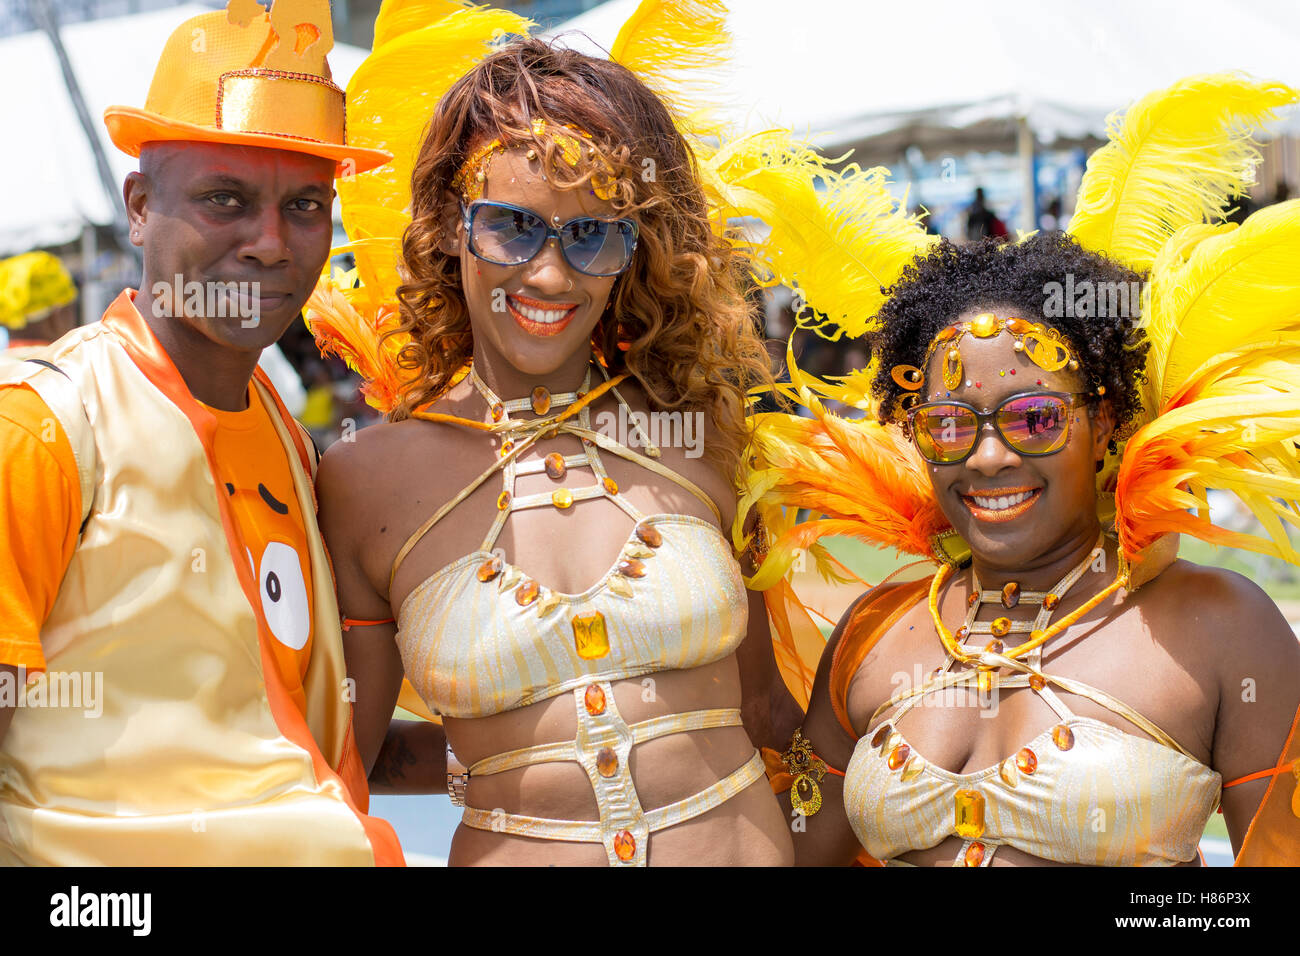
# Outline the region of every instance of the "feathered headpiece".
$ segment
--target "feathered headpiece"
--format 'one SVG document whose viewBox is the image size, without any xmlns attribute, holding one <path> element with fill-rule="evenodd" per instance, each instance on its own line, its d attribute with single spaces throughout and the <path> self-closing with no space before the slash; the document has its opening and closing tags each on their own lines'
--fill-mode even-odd
<svg viewBox="0 0 1300 956">
<path fill-rule="evenodd" d="M 620 30 L 610 57 L 633 72 L 666 102 L 696 158 L 714 230 L 747 253 L 755 280 L 763 285 L 786 284 L 812 314 L 824 314 L 835 328 L 858 334 L 882 302 L 882 288 L 892 283 L 906 264 L 932 241 L 888 192 L 885 170 L 838 169 L 788 130 L 768 130 L 741 136 L 728 135 L 715 104 L 708 103 L 707 73 L 727 51 L 726 8 L 720 0 L 644 0 Z M 344 225 L 352 241 L 342 249 L 354 255 L 357 269 L 323 278 L 307 307 L 308 321 L 322 351 L 340 354 L 365 380 L 363 390 L 370 404 L 385 413 L 393 408 L 406 382 L 396 360 L 405 342 L 399 334 L 380 341 L 383 332 L 396 327 L 401 237 L 410 220 L 410 177 L 425 127 L 439 99 L 503 37 L 527 35 L 534 25 L 519 16 L 454 0 L 385 0 L 376 24 L 374 49 L 347 84 L 349 142 L 388 150 L 395 158 L 386 167 L 339 182 Z M 744 231 L 728 228 L 739 219 L 747 222 Z"/>
<path fill-rule="evenodd" d="M 1069 232 L 1082 246 L 1149 274 L 1149 295 L 1143 312 L 1149 348 L 1143 406 L 1133 429 L 1098 477 L 1103 520 L 1114 523 L 1125 558 L 1136 562 L 1166 534 L 1179 532 L 1300 562 L 1286 530 L 1300 521 L 1300 304 L 1300 202 L 1283 203 L 1257 212 L 1240 228 L 1221 222 L 1233 199 L 1246 191 L 1257 154 L 1250 134 L 1280 106 L 1300 100 L 1300 91 L 1235 75 L 1195 76 L 1142 99 L 1122 116 L 1109 119 L 1109 142 L 1090 158 Z M 822 566 L 819 538 L 844 534 L 930 560 L 960 558 L 962 549 L 935 503 L 924 464 L 895 426 L 846 421 L 824 410 L 823 397 L 867 409 L 872 369 L 832 382 L 818 382 L 793 370 L 787 395 L 813 413 L 810 419 L 771 414 L 759 420 L 747 498 L 774 532 L 768 556 L 750 584 L 765 587 L 785 577 L 796 555 L 807 550 Z M 1262 522 L 1264 534 L 1231 531 L 1212 524 L 1205 494 L 1212 489 L 1234 492 Z M 804 506 L 829 519 L 795 523 L 790 516 Z M 738 540 L 745 515 L 742 511 L 733 532 Z"/>
</svg>

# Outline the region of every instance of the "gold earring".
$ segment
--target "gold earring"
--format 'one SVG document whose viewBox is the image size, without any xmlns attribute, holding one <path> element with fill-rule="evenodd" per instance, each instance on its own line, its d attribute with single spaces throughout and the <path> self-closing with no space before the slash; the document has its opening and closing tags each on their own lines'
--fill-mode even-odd
<svg viewBox="0 0 1300 956">
<path fill-rule="evenodd" d="M 955 346 L 948 350 L 945 356 L 943 368 L 943 381 L 946 389 L 951 391 L 960 387 L 963 368 L 959 351 Z"/>
</svg>

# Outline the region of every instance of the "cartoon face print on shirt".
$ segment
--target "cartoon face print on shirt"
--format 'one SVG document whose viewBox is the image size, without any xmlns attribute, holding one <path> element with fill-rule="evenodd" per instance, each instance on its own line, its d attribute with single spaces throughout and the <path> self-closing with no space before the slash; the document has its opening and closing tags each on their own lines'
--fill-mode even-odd
<svg viewBox="0 0 1300 956">
<path fill-rule="evenodd" d="M 259 481 L 255 492 L 242 492 L 227 484 L 227 491 L 234 496 L 241 493 L 257 495 L 260 501 L 248 503 L 256 514 L 256 525 L 262 545 L 260 555 L 255 556 L 250 548 L 248 555 L 256 580 L 263 613 L 273 636 L 288 648 L 299 650 L 306 646 L 311 634 L 311 606 L 303 571 L 304 559 L 293 542 L 302 540 L 302 529 L 293 522 L 288 502 L 281 500 Z"/>
</svg>

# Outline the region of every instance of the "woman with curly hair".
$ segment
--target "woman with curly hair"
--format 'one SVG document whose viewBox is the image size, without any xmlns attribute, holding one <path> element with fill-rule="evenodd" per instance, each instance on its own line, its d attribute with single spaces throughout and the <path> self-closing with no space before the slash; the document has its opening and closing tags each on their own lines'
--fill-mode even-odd
<svg viewBox="0 0 1300 956">
<path fill-rule="evenodd" d="M 809 821 L 794 840 L 800 863 L 848 863 L 860 854 L 894 865 L 1196 865 L 1204 825 L 1219 806 L 1240 863 L 1300 863 L 1300 646 L 1285 618 L 1261 588 L 1238 574 L 1176 559 L 1178 532 L 1300 561 L 1285 532 L 1300 500 L 1300 416 L 1294 397 L 1300 378 L 1300 289 L 1288 264 L 1300 246 L 1300 206 L 1287 203 L 1256 214 L 1241 228 L 1218 224 L 1250 155 L 1247 129 L 1297 92 L 1232 76 L 1190 79 L 1133 107 L 1089 166 L 1071 232 L 957 247 L 944 241 L 904 270 L 867 336 L 874 364 L 845 387 L 814 386 L 831 398 L 857 389 L 876 420 L 860 427 L 827 414 L 800 374 L 793 379 L 815 420 L 793 426 L 774 415 L 757 434 L 760 506 L 792 508 L 820 500 L 833 528 L 938 560 L 938 572 L 915 581 L 902 574 L 862 595 L 845 613 L 821 655 L 805 722 L 783 759 L 790 805 Z M 1262 520 L 1260 537 L 1213 525 L 1206 490 L 1234 491 Z M 803 548 L 821 534 L 814 521 L 788 533 Z M 889 500 L 893 514 L 873 514 L 879 499 Z"/>
<path fill-rule="evenodd" d="M 746 390 L 770 380 L 767 358 L 741 290 L 743 259 L 712 227 L 693 156 L 663 102 L 623 65 L 522 38 L 487 55 L 441 97 L 413 165 L 410 225 L 402 241 L 400 324 L 390 332 L 404 376 L 389 420 L 330 448 L 317 481 L 322 517 L 346 622 L 357 740 L 377 791 L 431 792 L 447 788 L 466 808 L 451 848 L 450 864 L 784 864 L 792 861 L 791 837 L 752 741 L 771 742 L 798 712 L 779 681 L 760 598 L 751 602 L 724 529 L 734 520 L 740 453 L 747 440 Z M 404 674 L 445 729 L 389 722 Z"/>
</svg>

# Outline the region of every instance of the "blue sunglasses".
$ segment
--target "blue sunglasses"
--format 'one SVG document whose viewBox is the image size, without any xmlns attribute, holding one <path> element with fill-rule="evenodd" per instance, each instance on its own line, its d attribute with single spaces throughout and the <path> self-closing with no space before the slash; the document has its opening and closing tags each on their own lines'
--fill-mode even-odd
<svg viewBox="0 0 1300 956">
<path fill-rule="evenodd" d="M 539 254 L 551 237 L 555 238 L 567 263 L 578 272 L 591 276 L 604 277 L 618 275 L 628 268 L 637 245 L 638 227 L 632 219 L 607 220 L 590 217 L 577 217 L 557 226 L 551 226 L 538 213 L 506 203 L 487 200 L 477 200 L 462 206 L 463 222 L 470 250 L 476 257 L 496 265 L 511 266 L 523 264 Z"/>
</svg>

